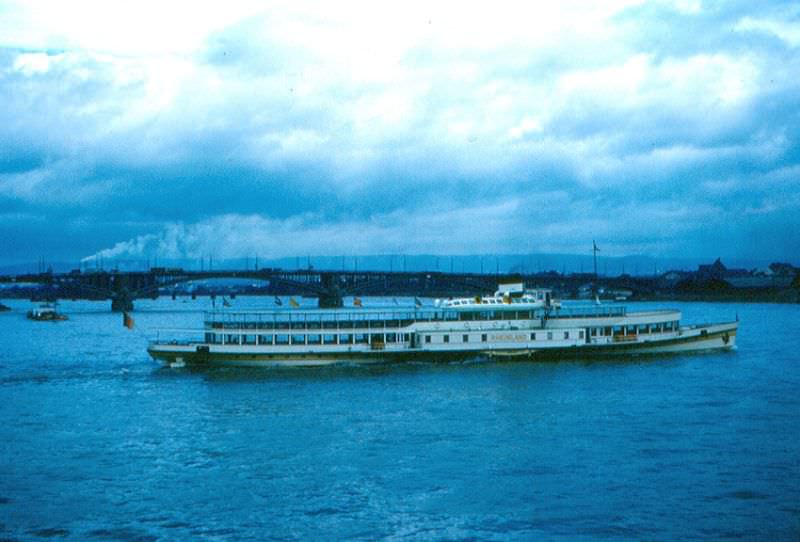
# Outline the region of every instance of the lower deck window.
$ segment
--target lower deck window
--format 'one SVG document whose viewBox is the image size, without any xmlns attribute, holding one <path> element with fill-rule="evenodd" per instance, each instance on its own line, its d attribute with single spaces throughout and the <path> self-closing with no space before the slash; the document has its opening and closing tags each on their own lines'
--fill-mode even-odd
<svg viewBox="0 0 800 542">
<path fill-rule="evenodd" d="M 469 336 L 465 334 L 465 335 L 462 336 L 462 342 L 466 343 L 469 342 Z"/>
</svg>

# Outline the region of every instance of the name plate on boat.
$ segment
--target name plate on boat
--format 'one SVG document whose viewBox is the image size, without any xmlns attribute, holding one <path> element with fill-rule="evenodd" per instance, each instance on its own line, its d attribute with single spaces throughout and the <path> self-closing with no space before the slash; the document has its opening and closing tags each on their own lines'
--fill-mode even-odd
<svg viewBox="0 0 800 542">
<path fill-rule="evenodd" d="M 527 336 L 524 334 L 491 334 L 491 341 L 514 342 L 523 342 L 527 340 Z"/>
</svg>

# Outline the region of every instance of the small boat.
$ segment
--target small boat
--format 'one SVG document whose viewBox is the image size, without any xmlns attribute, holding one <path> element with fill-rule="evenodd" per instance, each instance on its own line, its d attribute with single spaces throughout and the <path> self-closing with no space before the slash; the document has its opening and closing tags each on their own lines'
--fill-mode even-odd
<svg viewBox="0 0 800 542">
<path fill-rule="evenodd" d="M 548 289 L 525 290 L 522 283 L 504 284 L 492 295 L 446 300 L 424 308 L 419 302 L 413 307 L 326 309 L 276 309 L 249 311 L 214 310 L 206 313 L 203 329 L 169 329 L 170 339 L 152 341 L 147 349 L 151 357 L 169 366 L 195 365 L 304 366 L 337 363 L 387 363 L 417 360 L 522 359 L 539 359 L 592 356 L 658 354 L 734 348 L 739 321 L 713 324 L 681 325 L 681 311 L 671 309 L 636 312 L 628 312 L 623 304 L 560 303 Z M 191 338 L 176 340 L 175 335 L 185 333 Z"/>
<path fill-rule="evenodd" d="M 61 321 L 69 319 L 66 315 L 57 312 L 55 303 L 44 303 L 28 311 L 27 316 L 28 319 L 39 321 Z"/>
<path fill-rule="evenodd" d="M 12 310 L 11 309 L 11 308 L 1 303 L 0 304 L 0 312 L 4 312 Z"/>
</svg>

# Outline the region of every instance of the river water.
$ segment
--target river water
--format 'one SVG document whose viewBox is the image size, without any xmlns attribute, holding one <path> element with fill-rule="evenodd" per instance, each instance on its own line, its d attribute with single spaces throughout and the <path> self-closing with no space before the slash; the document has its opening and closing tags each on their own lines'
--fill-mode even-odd
<svg viewBox="0 0 800 542">
<path fill-rule="evenodd" d="M 0 538 L 6 540 L 445 540 L 800 539 L 800 307 L 787 305 L 686 303 L 642 304 L 638 308 L 675 307 L 683 310 L 685 323 L 741 318 L 736 352 L 595 361 L 445 364 L 419 363 L 395 366 L 280 369 L 164 369 L 149 359 L 145 350 L 151 327 L 199 325 L 208 300 L 137 300 L 134 331 L 127 330 L 105 302 L 63 302 L 60 307 L 71 319 L 60 323 L 31 322 L 23 316 L 31 303 L 11 299 L 12 313 L 0 313 Z M 263 304 L 264 298 L 238 299 L 235 307 Z"/>
</svg>

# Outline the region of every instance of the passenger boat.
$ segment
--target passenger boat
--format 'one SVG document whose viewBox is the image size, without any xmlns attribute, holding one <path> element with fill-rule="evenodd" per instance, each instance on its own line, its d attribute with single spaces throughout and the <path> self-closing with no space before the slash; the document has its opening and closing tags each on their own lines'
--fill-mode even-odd
<svg viewBox="0 0 800 542">
<path fill-rule="evenodd" d="M 61 321 L 69 319 L 66 315 L 57 312 L 55 303 L 44 303 L 39 306 L 32 309 L 27 313 L 27 318 L 32 320 L 43 321 Z"/>
<path fill-rule="evenodd" d="M 154 340 L 147 349 L 153 358 L 169 365 L 197 364 L 204 365 L 300 365 L 319 365 L 345 362 L 366 363 L 418 360 L 444 361 L 494 358 L 529 359 L 608 355 L 666 353 L 734 348 L 739 321 L 689 326 L 681 325 L 681 313 L 677 310 L 628 312 L 625 306 L 614 304 L 561 304 L 548 289 L 525 290 L 521 283 L 501 285 L 495 295 L 447 300 L 430 307 L 326 309 L 277 309 L 255 311 L 215 310 L 206 313 L 204 329 L 200 330 L 177 329 L 168 331 L 172 337 L 188 333 L 188 340 Z"/>
</svg>

